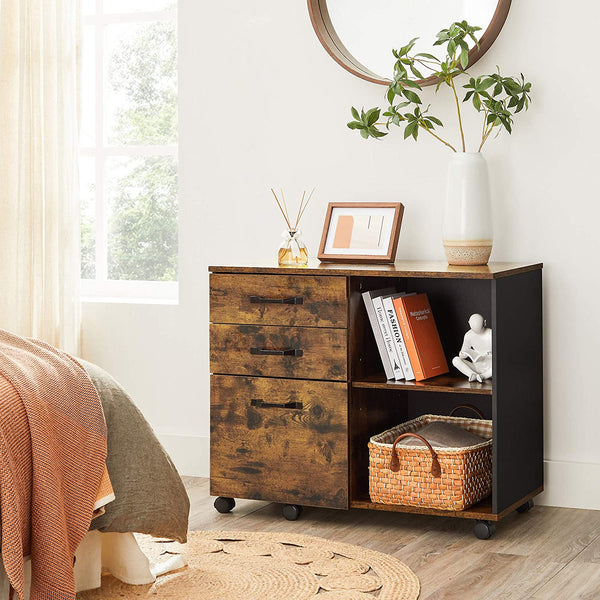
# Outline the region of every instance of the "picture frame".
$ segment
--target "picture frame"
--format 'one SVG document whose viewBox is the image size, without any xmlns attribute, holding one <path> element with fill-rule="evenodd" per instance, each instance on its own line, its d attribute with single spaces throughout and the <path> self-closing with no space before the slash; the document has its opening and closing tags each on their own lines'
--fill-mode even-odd
<svg viewBox="0 0 600 600">
<path fill-rule="evenodd" d="M 404 209 L 404 204 L 397 202 L 334 202 L 328 204 L 318 255 L 318 259 L 323 262 L 366 263 L 380 264 L 393 263 L 395 259 Z"/>
</svg>

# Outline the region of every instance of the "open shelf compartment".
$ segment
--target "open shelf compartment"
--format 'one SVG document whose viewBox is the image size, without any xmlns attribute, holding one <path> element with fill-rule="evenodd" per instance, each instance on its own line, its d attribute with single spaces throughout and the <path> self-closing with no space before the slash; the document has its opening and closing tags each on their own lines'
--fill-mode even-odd
<svg viewBox="0 0 600 600">
<path fill-rule="evenodd" d="M 543 484 L 542 455 L 543 449 L 541 419 L 543 398 L 542 391 L 541 272 L 529 272 L 498 280 L 466 279 L 448 279 L 433 277 L 380 277 L 350 276 L 348 284 L 349 307 L 350 406 L 349 411 L 350 465 L 350 507 L 419 513 L 496 521 L 540 492 Z M 448 511 L 371 503 L 369 498 L 368 443 L 370 437 L 424 414 L 448 415 L 459 404 L 469 404 L 478 408 L 486 419 L 493 420 L 493 484 L 491 496 L 466 511 Z M 398 291 L 427 293 L 450 370 L 448 374 L 419 382 L 387 381 L 383 375 L 381 361 L 362 298 L 362 292 L 394 286 Z M 493 379 L 482 384 L 469 382 L 450 364 L 461 348 L 469 317 L 474 313 L 481 313 L 493 330 Z"/>
<path fill-rule="evenodd" d="M 352 385 L 356 387 L 369 387 L 380 386 L 384 389 L 408 386 L 415 390 L 426 389 L 430 391 L 454 391 L 492 394 L 492 383 L 478 384 L 471 384 L 452 365 L 452 358 L 457 356 L 462 346 L 464 335 L 468 328 L 468 318 L 475 313 L 481 314 L 492 325 L 492 291 L 490 281 L 473 279 L 460 280 L 452 279 L 353 277 L 349 279 L 350 364 Z M 423 293 L 427 294 L 449 368 L 449 373 L 422 382 L 386 381 L 376 343 L 362 297 L 362 292 L 380 289 L 394 287 L 398 291 Z"/>
</svg>

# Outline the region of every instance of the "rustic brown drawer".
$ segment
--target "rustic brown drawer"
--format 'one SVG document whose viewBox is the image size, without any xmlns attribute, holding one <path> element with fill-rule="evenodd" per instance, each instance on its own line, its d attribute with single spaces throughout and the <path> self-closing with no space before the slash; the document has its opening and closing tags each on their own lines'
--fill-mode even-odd
<svg viewBox="0 0 600 600">
<path fill-rule="evenodd" d="M 212 373 L 345 381 L 347 377 L 347 333 L 346 329 L 216 324 L 210 324 L 210 357 Z"/>
<path fill-rule="evenodd" d="M 339 508 L 348 508 L 348 492 L 347 385 L 342 383 L 213 375 L 211 379 L 211 494 L 229 497 L 260 499 L 284 503 Z"/>
<path fill-rule="evenodd" d="M 229 323 L 346 328 L 347 324 L 346 281 L 344 277 L 228 274 L 210 274 L 210 321 L 216 323 Z"/>
</svg>

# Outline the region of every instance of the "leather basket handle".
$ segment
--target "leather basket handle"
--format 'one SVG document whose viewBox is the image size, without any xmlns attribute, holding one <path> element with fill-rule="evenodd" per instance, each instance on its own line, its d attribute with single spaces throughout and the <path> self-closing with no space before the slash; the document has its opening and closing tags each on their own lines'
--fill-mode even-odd
<svg viewBox="0 0 600 600">
<path fill-rule="evenodd" d="M 449 414 L 449 416 L 453 416 L 456 411 L 462 408 L 471 410 L 477 414 L 479 418 L 483 420 L 484 416 L 482 412 L 476 407 L 470 404 L 463 404 L 455 406 Z"/>
<path fill-rule="evenodd" d="M 438 478 L 441 477 L 441 467 L 436 453 L 433 448 L 427 440 L 421 436 L 415 433 L 404 433 L 396 438 L 392 447 L 392 455 L 390 465 L 390 470 L 393 472 L 398 472 L 400 468 L 399 460 L 397 455 L 396 446 L 399 441 L 408 437 L 413 437 L 417 438 L 425 444 L 429 450 L 432 458 L 431 473 L 434 478 Z"/>
</svg>

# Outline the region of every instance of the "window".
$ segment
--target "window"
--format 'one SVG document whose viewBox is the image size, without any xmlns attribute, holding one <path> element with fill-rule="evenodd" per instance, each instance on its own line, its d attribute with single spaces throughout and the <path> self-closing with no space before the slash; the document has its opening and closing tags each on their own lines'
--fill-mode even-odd
<svg viewBox="0 0 600 600">
<path fill-rule="evenodd" d="M 82 245 L 81 262 L 82 292 L 85 297 L 107 297 L 175 300 L 177 295 L 177 47 L 176 0 L 83 0 L 84 26 L 80 152 L 81 219 Z"/>
</svg>

